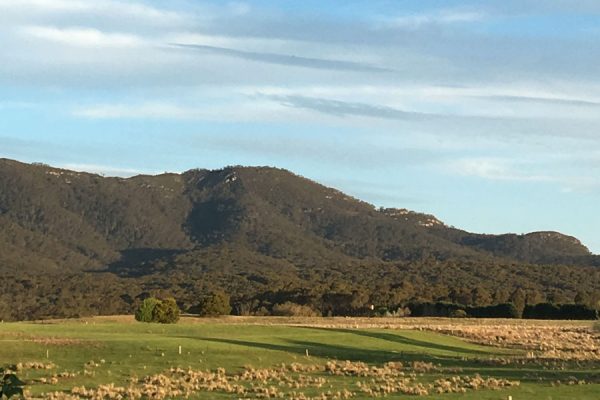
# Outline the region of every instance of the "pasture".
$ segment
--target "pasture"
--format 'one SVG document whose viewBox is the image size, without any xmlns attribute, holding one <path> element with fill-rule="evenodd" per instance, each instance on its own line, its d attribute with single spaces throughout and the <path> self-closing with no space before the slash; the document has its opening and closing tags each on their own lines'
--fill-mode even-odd
<svg viewBox="0 0 600 400">
<path fill-rule="evenodd" d="M 460 320 L 421 318 L 384 319 L 233 317 L 210 319 L 183 318 L 177 325 L 136 323 L 131 317 L 99 317 L 75 320 L 0 324 L 0 364 L 10 365 L 27 384 L 27 398 L 68 399 L 137 398 L 246 399 L 269 398 L 312 399 L 365 399 L 373 397 L 447 399 L 549 399 L 600 399 L 600 335 L 588 322 L 497 320 Z"/>
</svg>

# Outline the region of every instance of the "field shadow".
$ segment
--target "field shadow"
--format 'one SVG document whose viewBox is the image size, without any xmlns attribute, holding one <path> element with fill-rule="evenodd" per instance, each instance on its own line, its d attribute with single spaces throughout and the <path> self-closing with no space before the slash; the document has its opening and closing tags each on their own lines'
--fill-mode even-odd
<svg viewBox="0 0 600 400">
<path fill-rule="evenodd" d="M 374 349 L 365 349 L 335 344 L 330 344 L 308 341 L 277 338 L 287 344 L 267 343 L 233 339 L 181 336 L 176 337 L 245 347 L 262 350 L 276 351 L 305 356 L 308 349 L 309 357 L 343 361 L 364 362 L 368 364 L 379 365 L 392 361 L 399 361 L 405 363 L 416 361 L 438 364 L 447 371 L 434 371 L 427 374 L 443 376 L 454 375 L 472 375 L 477 373 L 485 377 L 490 376 L 512 380 L 537 383 L 541 381 L 548 382 L 559 380 L 566 382 L 573 376 L 579 379 L 590 379 L 590 375 L 594 375 L 593 381 L 600 382 L 600 373 L 570 369 L 566 370 L 544 370 L 542 366 L 524 365 L 516 365 L 494 366 L 479 362 L 478 358 L 466 358 L 462 356 L 448 356 L 427 354 L 414 351 L 399 352 Z M 488 352 L 482 355 L 493 355 Z"/>
<path fill-rule="evenodd" d="M 595 371 L 571 369 L 571 368 L 563 369 L 546 369 L 542 366 L 524 365 L 516 365 L 496 366 L 492 367 L 483 365 L 472 364 L 470 370 L 465 372 L 470 374 L 477 373 L 483 376 L 492 376 L 496 378 L 502 378 L 510 380 L 517 380 L 523 382 L 530 382 L 535 383 L 546 382 L 546 383 L 558 381 L 566 383 L 574 378 L 578 380 L 584 380 L 590 383 L 600 383 L 600 373 Z"/>
<path fill-rule="evenodd" d="M 390 361 L 399 361 L 406 358 L 402 354 L 389 351 L 365 349 L 345 346 L 328 344 L 315 342 L 283 339 L 287 344 L 278 344 L 231 339 L 215 338 L 201 338 L 204 340 L 219 343 L 229 344 L 261 349 L 279 351 L 302 355 L 306 355 L 307 349 L 309 356 L 339 360 L 360 361 L 370 363 L 384 363 Z"/>
<path fill-rule="evenodd" d="M 299 327 L 302 329 L 312 329 L 356 335 L 371 338 L 424 349 L 434 349 L 463 355 L 465 354 L 477 356 L 488 355 L 488 356 L 497 355 L 506 355 L 506 353 L 493 352 L 489 351 L 479 350 L 441 344 L 429 341 L 419 340 L 403 336 L 403 335 L 355 329 L 333 328 L 309 327 Z"/>
<path fill-rule="evenodd" d="M 373 349 L 365 349 L 354 347 L 299 340 L 281 339 L 288 344 L 278 344 L 219 338 L 209 338 L 187 337 L 185 338 L 208 341 L 218 343 L 242 346 L 259 349 L 286 352 L 305 356 L 308 349 L 309 357 L 315 357 L 327 359 L 345 361 L 358 361 L 370 364 L 381 364 L 392 361 L 410 362 L 415 361 L 429 362 L 442 365 L 443 367 L 460 368 L 472 367 L 472 362 L 467 359 L 459 357 L 434 355 L 416 352 L 401 352 Z"/>
</svg>

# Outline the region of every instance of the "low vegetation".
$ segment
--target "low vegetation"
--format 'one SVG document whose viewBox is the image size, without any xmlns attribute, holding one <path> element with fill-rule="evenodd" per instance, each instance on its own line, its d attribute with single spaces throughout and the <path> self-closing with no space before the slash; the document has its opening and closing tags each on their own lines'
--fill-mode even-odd
<svg viewBox="0 0 600 400">
<path fill-rule="evenodd" d="M 512 303 L 506 303 L 494 305 L 480 306 L 469 306 L 447 302 L 425 303 L 412 302 L 408 306 L 411 315 L 417 317 L 435 316 L 442 317 L 447 317 L 496 318 L 514 318 L 558 320 L 597 320 L 600 314 L 597 309 L 591 307 L 583 304 L 555 304 L 549 303 L 527 304 L 520 309 Z"/>
<path fill-rule="evenodd" d="M 232 309 L 230 303 L 230 297 L 225 292 L 221 291 L 215 291 L 203 296 L 197 307 L 193 307 L 189 310 L 201 316 L 210 316 L 229 315 Z"/>
<path fill-rule="evenodd" d="M 0 368 L 0 376 L 3 378 L 0 382 L 0 399 L 5 397 L 9 399 L 14 396 L 19 396 L 22 398 L 24 393 L 22 388 L 25 386 L 25 382 L 21 381 L 16 374 L 11 372 L 10 369 L 6 370 L 7 369 Z"/>
<path fill-rule="evenodd" d="M 151 322 L 167 324 L 176 323 L 179 319 L 180 315 L 180 311 L 174 298 L 159 299 L 154 297 L 151 297 L 144 300 L 134 314 L 137 321 L 151 323 Z"/>
<path fill-rule="evenodd" d="M 15 364 L 15 369 L 27 384 L 26 396 L 47 399 L 158 399 L 181 398 L 249 399 L 282 398 L 306 400 L 363 399 L 385 397 L 417 396 L 432 399 L 470 399 L 495 400 L 504 398 L 570 400 L 596 399 L 600 393 L 600 335 L 594 331 L 591 323 L 545 321 L 405 318 L 334 318 L 330 319 L 306 317 L 197 319 L 186 317 L 177 325 L 152 325 L 132 323 L 132 318 L 108 317 L 73 321 L 58 321 L 46 323 L 7 323 L 0 325 L 0 340 L 14 346 L 0 346 L 0 357 Z"/>
<path fill-rule="evenodd" d="M 488 322 L 481 325 L 470 325 L 424 326 L 425 329 L 461 337 L 478 344 L 499 347 L 523 349 L 527 351 L 526 356 L 529 360 L 555 360 L 600 361 L 600 333 L 587 326 L 570 325 L 555 326 L 551 325 L 543 326 L 524 324 L 518 327 L 511 327 L 501 323 Z"/>
<path fill-rule="evenodd" d="M 319 315 L 314 309 L 306 305 L 302 305 L 287 301 L 289 302 L 274 305 L 272 311 L 272 315 L 277 316 L 287 316 L 310 317 L 315 317 Z"/>
</svg>

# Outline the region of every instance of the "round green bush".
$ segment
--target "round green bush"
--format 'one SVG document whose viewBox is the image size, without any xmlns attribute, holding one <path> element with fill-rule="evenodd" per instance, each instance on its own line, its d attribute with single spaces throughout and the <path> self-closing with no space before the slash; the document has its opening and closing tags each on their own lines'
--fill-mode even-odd
<svg viewBox="0 0 600 400">
<path fill-rule="evenodd" d="M 180 315 L 180 311 L 174 298 L 169 298 L 160 301 L 154 309 L 153 314 L 153 321 L 156 322 L 165 324 L 172 323 L 176 323 L 179 319 Z"/>
<path fill-rule="evenodd" d="M 206 296 L 201 300 L 196 309 L 199 315 L 204 316 L 212 316 L 229 315 L 231 312 L 230 297 L 226 293 L 218 291 L 219 292 L 214 292 Z"/>
<path fill-rule="evenodd" d="M 467 316 L 466 310 L 458 309 L 456 310 L 451 311 L 449 316 L 452 318 L 466 318 Z"/>
<path fill-rule="evenodd" d="M 136 311 L 135 314 L 135 320 L 142 322 L 154 322 L 154 311 L 156 307 L 160 302 L 160 300 L 154 297 L 150 297 L 145 299 Z"/>
<path fill-rule="evenodd" d="M 180 315 L 180 311 L 174 298 L 160 299 L 151 297 L 146 299 L 145 299 L 135 313 L 135 319 L 140 322 L 171 323 L 176 323 L 179 319 Z"/>
</svg>

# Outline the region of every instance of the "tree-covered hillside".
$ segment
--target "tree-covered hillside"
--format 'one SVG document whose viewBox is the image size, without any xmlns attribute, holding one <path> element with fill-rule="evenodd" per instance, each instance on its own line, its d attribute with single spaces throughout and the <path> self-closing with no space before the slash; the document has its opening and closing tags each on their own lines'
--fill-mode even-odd
<svg viewBox="0 0 600 400">
<path fill-rule="evenodd" d="M 504 302 L 518 287 L 536 297 L 562 296 L 571 300 L 578 291 L 591 300 L 600 287 L 598 260 L 576 239 L 550 231 L 523 235 L 479 235 L 448 227 L 432 216 L 401 209 L 381 209 L 279 168 L 230 167 L 219 170 L 193 170 L 180 174 L 113 178 L 0 159 L 0 269 L 6 277 L 0 301 L 0 311 L 22 296 L 20 308 L 9 312 L 4 318 L 23 318 L 56 315 L 81 314 L 129 311 L 143 295 L 158 289 L 174 293 L 182 303 L 193 303 L 193 297 L 214 289 L 225 289 L 245 307 L 259 309 L 270 293 L 290 293 L 318 303 L 324 293 L 362 293 L 357 302 L 399 303 L 415 298 L 454 300 L 477 286 Z M 37 309 L 27 305 L 42 298 Z"/>
</svg>

